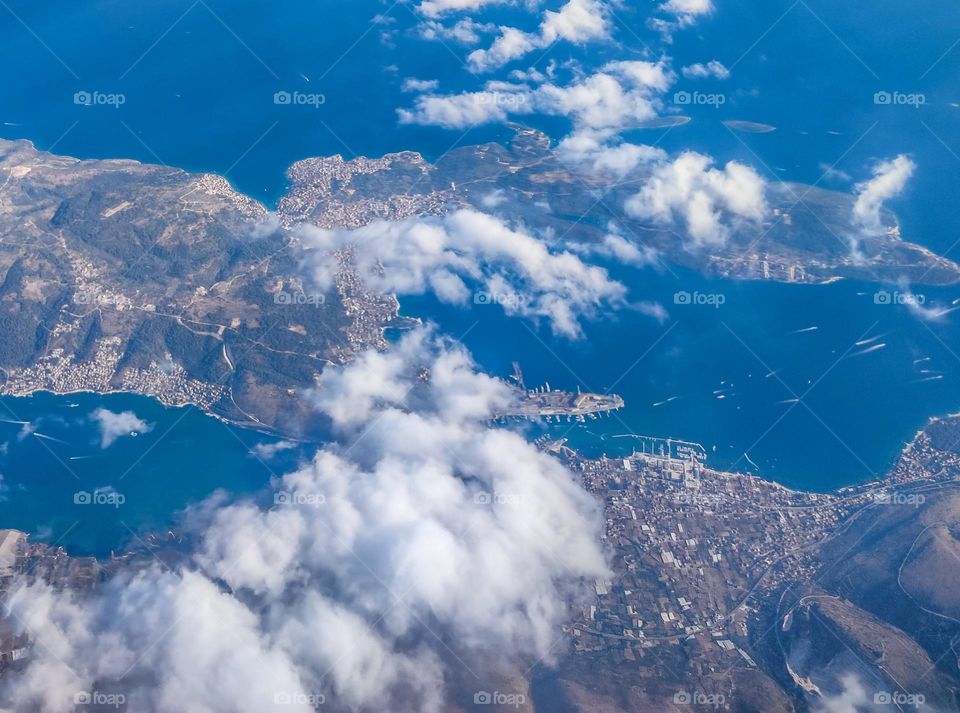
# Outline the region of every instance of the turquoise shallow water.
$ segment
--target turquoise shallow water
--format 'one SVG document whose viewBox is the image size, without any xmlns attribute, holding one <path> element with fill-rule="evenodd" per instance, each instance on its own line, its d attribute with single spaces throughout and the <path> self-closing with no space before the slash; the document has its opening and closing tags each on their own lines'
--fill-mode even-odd
<svg viewBox="0 0 960 713">
<path fill-rule="evenodd" d="M 470 132 L 397 126 L 395 109 L 412 101 L 400 88 L 404 76 L 439 80 L 445 92 L 476 89 L 480 83 L 456 61 L 464 50 L 416 40 L 408 4 L 298 0 L 269 7 L 248 0 L 149 0 L 132 3 L 11 0 L 0 14 L 0 51 L 8 70 L 0 87 L 0 134 L 80 157 L 124 157 L 225 174 L 238 188 L 270 204 L 284 191 L 284 168 L 303 157 L 336 153 L 374 155 L 411 148 L 435 158 L 451 146 L 509 138 L 504 127 L 483 127 Z M 589 324 L 584 342 L 552 341 L 546 329 L 503 317 L 494 306 L 452 311 L 424 299 L 404 299 L 404 311 L 435 320 L 454 336 L 462 335 L 485 368 L 506 376 L 512 360 L 521 360 L 530 382 L 550 381 L 555 387 L 614 388 L 628 400 L 619 417 L 556 432 L 587 448 L 622 449 L 628 442 L 608 437 L 625 431 L 702 441 L 717 465 L 750 469 L 744 451 L 765 475 L 796 485 L 824 489 L 874 477 L 929 415 L 960 409 L 960 336 L 954 321 L 925 325 L 900 308 L 873 304 L 874 286 L 846 283 L 820 287 L 718 283 L 676 270 L 677 275 L 617 270 L 635 299 L 659 300 L 672 309 L 664 326 L 629 312 Z M 630 139 L 750 162 L 771 180 L 814 182 L 844 191 L 868 176 L 871 161 L 909 152 L 919 167 L 906 192 L 891 205 L 902 218 L 904 236 L 942 252 L 952 251 L 960 232 L 960 194 L 959 47 L 950 51 L 960 13 L 953 3 L 884 1 L 863 8 L 824 0 L 717 3 L 717 13 L 655 52 L 672 56 L 675 66 L 718 59 L 734 71 L 727 82 L 678 80 L 675 89 L 724 93 L 723 106 L 682 107 L 694 120 L 673 130 L 635 131 Z M 272 473 L 246 453 L 255 436 L 191 412 L 139 461 L 141 454 L 183 414 L 134 397 L 38 397 L 4 401 L 25 420 L 41 422 L 40 432 L 62 440 L 17 439 L 18 424 L 2 426 L 7 450 L 0 460 L 6 491 L 0 507 L 0 524 L 42 532 L 80 551 L 101 551 L 129 539 L 131 530 L 162 526 L 175 511 L 220 487 L 247 493 L 263 485 Z M 572 56 L 592 70 L 610 59 L 647 56 L 642 45 L 661 47 L 645 24 L 645 7 L 620 9 L 620 43 L 571 50 L 562 43 L 539 58 L 539 66 Z M 130 408 L 158 427 L 101 451 L 86 415 L 101 403 L 115 410 Z M 79 489 L 115 488 L 129 497 L 120 509 L 77 508 L 70 498 Z M 676 290 L 719 292 L 727 297 L 722 309 L 672 306 Z M 123 106 L 78 106 L 72 99 L 77 91 L 124 94 Z M 277 90 L 324 94 L 322 105 L 282 106 L 272 100 Z M 877 105 L 873 95 L 882 92 L 923 93 L 923 107 Z M 881 334 L 884 349 L 837 361 L 854 341 Z M 759 121 L 777 128 L 763 135 L 730 131 L 723 120 Z M 569 128 L 560 120 L 533 116 L 524 121 L 558 136 Z M 524 21 L 519 9 L 498 8 L 478 20 Z M 956 291 L 930 291 L 926 295 L 950 302 Z M 812 386 L 803 406 L 785 404 Z M 386 12 L 389 19 L 371 25 L 372 16 Z"/>
</svg>

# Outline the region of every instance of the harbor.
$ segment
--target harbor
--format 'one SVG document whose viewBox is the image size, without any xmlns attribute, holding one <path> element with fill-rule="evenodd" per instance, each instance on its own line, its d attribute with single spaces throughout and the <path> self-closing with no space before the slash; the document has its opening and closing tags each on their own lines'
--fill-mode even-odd
<svg viewBox="0 0 960 713">
<path fill-rule="evenodd" d="M 560 422 L 563 418 L 568 422 L 576 421 L 582 423 L 589 419 L 593 420 L 603 415 L 608 416 L 624 406 L 624 399 L 619 395 L 584 392 L 578 387 L 575 392 L 552 389 L 548 381 L 541 386 L 530 389 L 526 386 L 519 363 L 514 361 L 511 386 L 518 395 L 510 409 L 495 415 L 494 419 L 524 418 L 530 420 L 542 420 Z"/>
</svg>

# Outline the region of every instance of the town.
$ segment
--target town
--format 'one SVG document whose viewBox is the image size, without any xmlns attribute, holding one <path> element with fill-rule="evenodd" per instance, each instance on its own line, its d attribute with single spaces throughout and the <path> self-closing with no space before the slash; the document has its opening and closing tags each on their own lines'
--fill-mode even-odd
<svg viewBox="0 0 960 713">
<path fill-rule="evenodd" d="M 805 581 L 819 568 L 821 546 L 871 508 L 923 502 L 923 493 L 958 479 L 960 455 L 933 442 L 938 430 L 950 427 L 935 419 L 905 448 L 891 474 L 880 480 L 827 493 L 797 491 L 752 475 L 718 471 L 706 466 L 703 449 L 670 439 L 638 437 L 644 448 L 624 458 L 586 459 L 560 441 L 540 440 L 541 447 L 563 459 L 580 477 L 585 488 L 603 502 L 606 523 L 606 540 L 612 555 L 612 578 L 595 582 L 593 595 L 567 629 L 575 655 L 596 664 L 598 659 L 611 669 L 646 659 L 654 673 L 662 666 L 705 673 L 757 667 L 749 629 L 758 619 L 761 607 L 774 601 L 787 584 Z"/>
</svg>

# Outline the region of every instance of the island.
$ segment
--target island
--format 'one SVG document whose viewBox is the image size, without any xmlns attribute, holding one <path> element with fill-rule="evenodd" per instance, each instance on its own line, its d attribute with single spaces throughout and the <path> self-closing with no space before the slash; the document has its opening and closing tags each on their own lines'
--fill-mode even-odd
<svg viewBox="0 0 960 713">
<path fill-rule="evenodd" d="M 888 230 L 860 244 L 858 261 L 838 237 L 848 228 L 853 196 L 805 186 L 803 202 L 794 201 L 788 186 L 772 188 L 773 219 L 740 234 L 710 252 L 690 252 L 673 231 L 633 220 L 622 209 L 631 187 L 593 173 L 577 171 L 561 161 L 544 134 L 519 128 L 510 146 L 491 144 L 455 149 L 433 164 L 412 151 L 348 161 L 339 156 L 305 159 L 289 168 L 290 187 L 274 211 L 234 190 L 224 178 L 124 160 L 80 160 L 41 152 L 27 141 L 0 141 L 0 321 L 5 337 L 0 346 L 0 394 L 126 391 L 151 396 L 169 405 L 192 404 L 212 415 L 242 425 L 296 437 L 310 427 L 312 415 L 298 396 L 324 367 L 346 363 L 363 350 L 386 348 L 386 329 L 408 327 L 415 321 L 398 315 L 397 297 L 370 289 L 355 263 L 353 246 L 337 251 L 334 285 L 322 291 L 312 284 L 301 264 L 302 246 L 295 228 L 302 223 L 340 228 L 483 205 L 493 191 L 500 197 L 497 214 L 537 230 L 553 230 L 573 246 L 601 241 L 611 220 L 620 221 L 665 259 L 710 274 L 738 278 L 820 283 L 842 277 L 919 279 L 934 284 L 954 283 L 960 276 L 958 265 L 902 238 L 894 215 L 883 214 Z M 617 398 L 542 392 L 526 394 L 516 415 L 583 417 L 620 408 Z"/>
</svg>

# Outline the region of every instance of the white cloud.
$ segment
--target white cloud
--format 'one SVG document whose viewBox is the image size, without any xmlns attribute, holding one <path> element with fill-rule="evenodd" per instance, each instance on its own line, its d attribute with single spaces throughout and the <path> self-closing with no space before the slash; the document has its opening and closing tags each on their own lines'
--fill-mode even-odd
<svg viewBox="0 0 960 713">
<path fill-rule="evenodd" d="M 546 10 L 540 27 L 542 39 L 548 44 L 561 39 L 576 44 L 608 37 L 610 26 L 607 6 L 597 0 L 569 0 L 558 11 Z"/>
<path fill-rule="evenodd" d="M 482 35 L 495 32 L 497 28 L 493 23 L 479 23 L 470 18 L 464 18 L 451 25 L 446 25 L 440 20 L 429 20 L 420 24 L 419 31 L 421 37 L 428 40 L 451 40 L 466 45 L 476 45 L 480 40 Z"/>
<path fill-rule="evenodd" d="M 273 458 L 279 453 L 295 449 L 297 446 L 295 442 L 285 440 L 269 443 L 257 443 L 250 451 L 252 455 L 263 460 L 268 460 Z"/>
<path fill-rule="evenodd" d="M 682 67 L 681 71 L 684 77 L 689 79 L 714 78 L 723 80 L 729 78 L 730 72 L 723 64 L 716 60 L 712 60 L 705 64 L 697 63 Z"/>
<path fill-rule="evenodd" d="M 693 249 L 725 243 L 732 225 L 739 222 L 760 220 L 767 212 L 764 181 L 752 168 L 733 161 L 726 164 L 723 169 L 713 168 L 713 158 L 688 150 L 672 161 L 656 167 L 639 192 L 628 200 L 625 206 L 628 214 L 636 218 L 647 219 L 663 224 L 670 224 L 679 221 L 689 241 L 688 246 Z"/>
<path fill-rule="evenodd" d="M 621 236 L 613 234 L 607 234 L 600 243 L 591 247 L 591 253 L 614 259 L 618 262 L 635 267 L 645 267 L 653 265 L 658 261 L 658 254 L 656 250 L 646 245 L 639 245 Z"/>
<path fill-rule="evenodd" d="M 815 713 L 860 713 L 860 711 L 866 710 L 872 699 L 857 675 L 851 673 L 841 676 L 842 691 L 835 693 L 827 693 L 820 698 Z"/>
<path fill-rule="evenodd" d="M 142 420 L 133 411 L 113 412 L 103 408 L 97 408 L 91 415 L 92 419 L 98 424 L 100 430 L 101 448 L 107 448 L 122 436 L 127 436 L 133 432 L 144 433 L 149 432 L 154 426 Z"/>
<path fill-rule="evenodd" d="M 267 511 L 245 501 L 215 510 L 194 534 L 200 548 L 177 574 L 153 564 L 127 570 L 85 596 L 38 585 L 16 590 L 8 601 L 14 624 L 37 641 L 24 667 L 3 677 L 2 702 L 14 710 L 72 711 L 76 692 L 121 690 L 128 709 L 148 713 L 175 710 L 221 713 L 241 711 L 310 711 L 319 700 L 332 710 L 446 711 L 447 667 L 466 661 L 515 661 L 522 671 L 541 657 L 550 663 L 561 624 L 570 618 L 565 603 L 582 595 L 582 580 L 610 576 L 598 542 L 603 526 L 599 505 L 561 464 L 516 434 L 486 425 L 487 416 L 514 398 L 506 383 L 478 373 L 468 354 L 423 328 L 405 336 L 390 352 L 367 352 L 345 368 L 324 370 L 310 399 L 331 419 L 333 436 L 312 462 L 278 482 L 279 504 Z"/>
<path fill-rule="evenodd" d="M 665 41 L 670 42 L 675 31 L 692 26 L 699 18 L 711 14 L 714 9 L 712 0 L 669 0 L 658 6 L 658 10 L 668 17 L 662 18 L 653 17 L 649 21 L 649 25 L 661 33 Z"/>
<path fill-rule="evenodd" d="M 482 196 L 480 200 L 481 207 L 488 210 L 494 210 L 500 206 L 508 200 L 505 190 L 497 188 Z"/>
<path fill-rule="evenodd" d="M 661 10 L 677 16 L 687 16 L 708 14 L 713 11 L 713 7 L 712 0 L 669 0 L 659 6 Z"/>
<path fill-rule="evenodd" d="M 514 81 L 538 84 L 551 80 L 555 77 L 557 66 L 556 60 L 550 60 L 544 72 L 534 67 L 530 67 L 526 69 L 517 69 L 511 70 L 508 76 Z"/>
<path fill-rule="evenodd" d="M 598 72 L 578 79 L 566 85 L 547 83 L 534 87 L 528 85 L 491 82 L 481 91 L 442 96 L 419 96 L 411 109 L 400 109 L 399 116 L 401 123 L 413 123 L 451 128 L 462 128 L 493 122 L 504 122 L 511 115 L 525 115 L 535 113 L 564 116 L 571 119 L 576 129 L 621 130 L 636 126 L 656 117 L 662 102 L 660 97 L 675 79 L 666 62 L 622 61 L 607 64 Z"/>
<path fill-rule="evenodd" d="M 903 278 L 897 282 L 898 287 L 896 303 L 907 307 L 908 311 L 916 318 L 926 322 L 941 322 L 950 314 L 957 311 L 960 307 L 944 305 L 927 300 L 927 295 L 915 293 L 907 280 Z"/>
<path fill-rule="evenodd" d="M 622 178 L 643 166 L 666 160 L 668 154 L 663 150 L 652 146 L 627 143 L 610 143 L 607 132 L 597 132 L 585 130 L 572 134 L 560 142 L 556 149 L 558 157 L 564 162 L 585 168 L 593 173 L 610 175 L 616 178 Z"/>
<path fill-rule="evenodd" d="M 825 162 L 819 162 L 818 167 L 822 172 L 822 174 L 824 179 L 832 182 L 848 182 L 851 180 L 851 176 L 843 170 Z"/>
<path fill-rule="evenodd" d="M 446 128 L 465 128 L 495 122 L 505 122 L 510 114 L 529 113 L 526 107 L 528 93 L 523 91 L 511 92 L 500 92 L 482 91 L 480 92 L 465 92 L 457 95 L 435 96 L 421 96 L 417 98 L 413 110 L 399 109 L 398 114 L 401 123 L 408 124 L 434 125 Z"/>
<path fill-rule="evenodd" d="M 569 251 L 551 249 L 543 239 L 485 213 L 464 209 L 439 217 L 412 218 L 393 222 L 378 222 L 353 230 L 325 230 L 306 225 L 300 227 L 303 243 L 311 249 L 309 263 L 320 286 L 328 284 L 337 265 L 334 252 L 353 244 L 362 248 L 354 251 L 357 269 L 369 287 L 384 293 L 407 294 L 432 293 L 443 302 L 462 305 L 472 300 L 479 304 L 499 305 L 507 314 L 546 319 L 555 334 L 573 338 L 581 336 L 581 318 L 594 316 L 603 306 L 615 308 L 625 305 L 626 286 L 610 278 L 605 270 L 586 263 Z"/>
<path fill-rule="evenodd" d="M 476 11 L 486 7 L 505 3 L 509 0 L 422 0 L 417 9 L 423 14 L 429 17 L 437 17 L 444 14 L 457 12 L 472 11 Z"/>
<path fill-rule="evenodd" d="M 906 155 L 902 154 L 893 159 L 877 163 L 872 170 L 873 177 L 869 180 L 856 185 L 855 190 L 858 194 L 853 210 L 853 222 L 868 232 L 879 232 L 883 230 L 881 211 L 885 201 L 898 195 L 905 187 L 916 168 L 916 164 Z"/>
<path fill-rule="evenodd" d="M 405 92 L 431 92 L 435 90 L 439 87 L 439 80 L 424 80 L 410 77 L 412 78 L 405 78 L 400 89 Z"/>
<path fill-rule="evenodd" d="M 510 27 L 500 27 L 500 34 L 488 49 L 478 49 L 470 53 L 467 58 L 470 69 L 475 72 L 489 72 L 523 56 L 537 48 L 542 46 L 541 39 L 538 35 Z"/>
<path fill-rule="evenodd" d="M 513 27 L 501 26 L 500 35 L 488 49 L 477 49 L 467 57 L 470 68 L 476 72 L 487 72 L 498 68 L 527 54 L 536 49 L 544 49 L 561 39 L 574 44 L 580 44 L 609 37 L 610 31 L 609 10 L 601 0 L 568 0 L 558 11 L 548 10 L 544 12 L 538 31 L 532 34 Z"/>
</svg>

